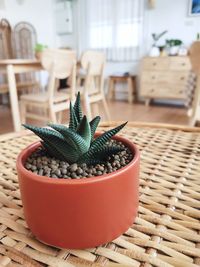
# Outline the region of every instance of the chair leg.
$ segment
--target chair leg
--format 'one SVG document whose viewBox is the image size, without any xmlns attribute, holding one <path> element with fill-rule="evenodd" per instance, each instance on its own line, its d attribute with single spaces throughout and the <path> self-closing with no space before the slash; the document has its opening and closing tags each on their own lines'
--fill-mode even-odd
<svg viewBox="0 0 200 267">
<path fill-rule="evenodd" d="M 109 100 L 113 100 L 115 97 L 115 83 L 113 79 L 111 78 L 109 78 L 108 85 L 108 90 L 107 95 Z"/>
<path fill-rule="evenodd" d="M 100 103 L 96 102 L 92 104 L 92 115 L 95 116 L 99 115 L 99 104 Z"/>
<path fill-rule="evenodd" d="M 61 124 L 62 122 L 62 118 L 63 112 L 61 111 L 59 112 L 58 113 L 57 117 L 58 119 L 58 123 Z"/>
<path fill-rule="evenodd" d="M 84 103 L 84 106 L 85 110 L 88 120 L 91 120 L 92 119 L 91 104 L 89 100 L 89 99 L 88 95 L 84 95 L 84 101 L 83 99 Z"/>
<path fill-rule="evenodd" d="M 102 100 L 104 108 L 108 121 L 112 120 L 111 119 L 111 118 L 108 106 L 106 101 L 104 97 Z"/>
<path fill-rule="evenodd" d="M 23 124 L 27 123 L 26 122 L 26 108 L 27 108 L 26 104 L 22 101 L 21 100 L 19 105 L 20 107 L 21 122 Z"/>
<path fill-rule="evenodd" d="M 57 123 L 56 115 L 55 110 L 54 112 L 52 108 L 50 108 L 49 111 L 49 116 L 52 123 Z"/>
</svg>

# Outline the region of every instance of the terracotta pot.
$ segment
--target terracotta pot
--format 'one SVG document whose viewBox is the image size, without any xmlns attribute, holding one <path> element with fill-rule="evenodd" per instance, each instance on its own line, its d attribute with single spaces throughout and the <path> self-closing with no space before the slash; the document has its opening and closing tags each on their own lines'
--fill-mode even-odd
<svg viewBox="0 0 200 267">
<path fill-rule="evenodd" d="M 131 142 L 121 137 L 116 136 L 114 139 L 119 140 L 129 147 L 134 154 L 133 160 L 126 166 L 110 174 L 95 177 L 80 179 L 55 179 L 37 175 L 25 169 L 24 164 L 27 158 L 36 148 L 40 146 L 40 141 L 29 146 L 20 153 L 17 160 L 17 168 L 19 183 L 26 222 L 36 238 L 43 242 L 57 247 L 79 249 L 93 247 L 104 244 L 111 241 L 119 236 L 123 233 L 132 225 L 137 214 L 139 199 L 138 186 L 139 188 L 139 152 L 136 146 Z"/>
</svg>

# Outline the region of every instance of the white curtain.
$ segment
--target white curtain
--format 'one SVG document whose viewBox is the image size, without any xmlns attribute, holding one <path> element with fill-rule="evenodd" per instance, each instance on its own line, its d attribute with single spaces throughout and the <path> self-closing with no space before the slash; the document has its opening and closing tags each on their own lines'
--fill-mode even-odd
<svg viewBox="0 0 200 267">
<path fill-rule="evenodd" d="M 142 34 L 143 16 L 143 0 L 85 0 L 85 5 L 84 10 L 82 10 L 85 14 L 85 28 L 83 33 L 85 39 L 84 43 L 85 49 L 94 49 L 106 52 L 107 60 L 112 61 L 128 61 L 137 60 L 139 56 L 139 50 L 141 39 Z"/>
</svg>

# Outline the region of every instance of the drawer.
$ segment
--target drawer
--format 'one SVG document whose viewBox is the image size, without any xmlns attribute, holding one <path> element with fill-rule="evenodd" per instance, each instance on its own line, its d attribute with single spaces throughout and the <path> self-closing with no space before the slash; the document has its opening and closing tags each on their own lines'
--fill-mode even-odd
<svg viewBox="0 0 200 267">
<path fill-rule="evenodd" d="M 165 70 L 169 69 L 170 62 L 170 58 L 166 57 L 160 57 L 156 58 L 144 58 L 142 62 L 142 70 L 151 70 L 149 71 L 156 70 Z"/>
<path fill-rule="evenodd" d="M 178 71 L 174 72 L 170 71 L 171 72 L 157 71 L 146 71 L 141 74 L 141 82 L 144 83 L 155 83 L 159 84 L 161 83 L 178 84 L 182 85 L 186 84 L 188 77 L 188 72 L 182 72 Z"/>
<path fill-rule="evenodd" d="M 177 84 L 182 85 L 184 86 L 187 82 L 189 74 L 189 72 L 187 71 L 172 71 L 174 72 L 170 72 L 169 75 L 169 80 L 171 84 Z"/>
<path fill-rule="evenodd" d="M 186 87 L 187 86 L 178 84 L 174 84 L 170 86 L 171 88 L 171 90 L 170 90 L 173 95 L 175 96 L 173 97 L 184 99 L 186 99 L 187 95 L 186 94 Z"/>
<path fill-rule="evenodd" d="M 188 72 L 191 68 L 191 64 L 189 58 L 190 57 L 171 57 L 170 60 L 170 70 L 181 70 L 179 71 L 188 70 Z"/>
<path fill-rule="evenodd" d="M 141 96 L 156 97 L 165 97 L 171 90 L 167 83 L 163 84 L 159 86 L 156 84 L 145 83 L 141 84 Z"/>
<path fill-rule="evenodd" d="M 160 85 L 147 83 L 141 83 L 140 95 L 143 97 L 155 98 L 159 98 L 178 99 L 186 99 L 185 88 L 184 86 L 177 85 L 179 86 L 173 85 L 168 84 L 170 83 L 161 83 Z"/>
</svg>

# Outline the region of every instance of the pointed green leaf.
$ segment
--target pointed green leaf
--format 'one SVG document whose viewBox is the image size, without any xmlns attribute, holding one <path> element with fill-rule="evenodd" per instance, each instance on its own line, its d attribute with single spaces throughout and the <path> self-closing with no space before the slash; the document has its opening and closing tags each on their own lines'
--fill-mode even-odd
<svg viewBox="0 0 200 267">
<path fill-rule="evenodd" d="M 42 141 L 41 142 L 42 146 L 46 149 L 50 156 L 63 160 L 64 160 L 64 158 L 62 154 L 57 150 L 46 142 Z"/>
<path fill-rule="evenodd" d="M 90 150 L 82 156 L 79 160 L 79 161 L 83 161 L 87 162 L 93 160 L 93 159 L 98 160 L 103 162 L 103 161 L 105 162 L 109 156 L 113 155 L 120 152 L 124 150 L 122 147 L 116 146 L 103 146 L 98 149 Z"/>
<path fill-rule="evenodd" d="M 105 145 L 108 140 L 109 140 L 124 127 L 127 123 L 127 122 L 125 123 L 120 125 L 115 128 L 108 131 L 104 133 L 100 136 L 95 139 L 92 143 L 90 149 L 93 150 L 99 149 L 100 147 Z"/>
<path fill-rule="evenodd" d="M 80 92 L 78 92 L 75 103 L 73 108 L 78 122 L 80 122 L 83 116 L 82 114 L 81 103 L 80 96 Z"/>
<path fill-rule="evenodd" d="M 91 138 L 93 141 L 93 138 L 99 123 L 101 119 L 101 117 L 100 116 L 96 116 L 92 121 L 90 121 L 91 134 Z"/>
<path fill-rule="evenodd" d="M 77 133 L 85 140 L 88 150 L 89 149 L 91 141 L 91 130 L 90 125 L 88 121 L 86 116 L 84 116 L 81 121 L 77 129 Z"/>
<path fill-rule="evenodd" d="M 75 131 L 76 131 L 78 125 L 78 121 L 76 115 L 72 106 L 72 104 L 70 101 L 70 115 L 69 128 Z"/>
<path fill-rule="evenodd" d="M 84 153 L 86 153 L 88 149 L 88 147 L 84 139 L 77 133 L 67 127 L 63 125 L 51 124 L 47 124 L 55 130 L 57 131 L 63 136 L 67 143 L 75 149 L 79 155 L 80 156 Z"/>
<path fill-rule="evenodd" d="M 77 152 L 73 147 L 68 144 L 64 138 L 60 133 L 50 129 L 37 127 L 35 126 L 28 125 L 24 125 L 24 127 L 30 130 L 40 137 L 42 140 L 50 146 L 51 146 L 52 150 L 54 149 L 59 152 L 63 156 L 62 160 L 64 159 L 68 161 L 69 163 L 73 163 L 77 161 L 79 157 L 78 153 Z"/>
</svg>

